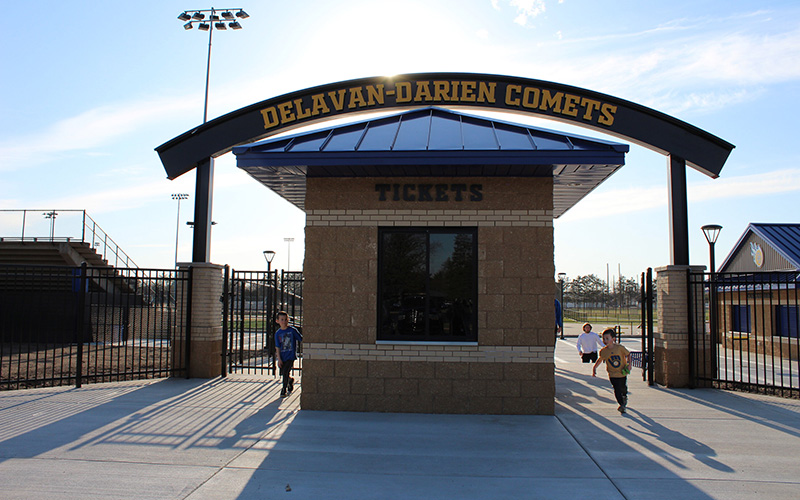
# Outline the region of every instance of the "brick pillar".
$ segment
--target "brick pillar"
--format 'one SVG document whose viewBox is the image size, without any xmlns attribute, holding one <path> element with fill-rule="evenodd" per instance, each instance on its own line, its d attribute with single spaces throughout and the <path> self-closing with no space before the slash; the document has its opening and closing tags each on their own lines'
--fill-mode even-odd
<svg viewBox="0 0 800 500">
<path fill-rule="evenodd" d="M 657 276 L 657 298 L 658 326 L 654 335 L 655 362 L 654 367 L 656 383 L 669 387 L 690 387 L 689 338 L 689 321 L 688 272 L 704 272 L 705 266 L 670 265 L 655 269 Z"/>
<path fill-rule="evenodd" d="M 222 352 L 223 346 L 222 323 L 222 304 L 220 300 L 223 292 L 224 266 L 208 263 L 180 263 L 182 269 L 190 265 L 193 269 L 193 277 L 189 369 L 188 376 L 192 378 L 213 378 L 221 375 Z"/>
</svg>

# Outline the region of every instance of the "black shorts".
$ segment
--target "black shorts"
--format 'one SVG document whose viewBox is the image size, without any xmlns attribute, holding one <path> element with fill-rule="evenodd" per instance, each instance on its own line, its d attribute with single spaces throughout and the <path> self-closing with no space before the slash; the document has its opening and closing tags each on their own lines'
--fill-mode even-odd
<svg viewBox="0 0 800 500">
<path fill-rule="evenodd" d="M 598 357 L 598 353 L 596 352 L 591 352 L 589 353 L 583 353 L 581 354 L 582 360 L 583 363 L 587 363 L 594 362 L 596 361 Z"/>
</svg>

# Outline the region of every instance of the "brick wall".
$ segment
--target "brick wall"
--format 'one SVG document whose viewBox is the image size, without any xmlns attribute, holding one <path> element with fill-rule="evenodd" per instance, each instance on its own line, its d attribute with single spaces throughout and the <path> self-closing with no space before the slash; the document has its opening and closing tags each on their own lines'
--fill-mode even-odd
<svg viewBox="0 0 800 500">
<path fill-rule="evenodd" d="M 307 179 L 307 214 L 304 300 L 304 352 L 302 404 L 303 409 L 464 413 L 515 413 L 552 414 L 554 393 L 553 356 L 554 345 L 552 195 L 552 179 L 515 178 L 439 179 L 446 183 L 481 184 L 483 196 L 479 203 L 466 201 L 425 202 L 380 201 L 374 184 L 432 182 L 428 179 Z M 377 256 L 378 228 L 384 226 L 478 227 L 478 343 L 409 343 L 377 342 Z"/>
<path fill-rule="evenodd" d="M 688 272 L 702 272 L 705 268 L 701 266 L 665 266 L 655 269 L 657 276 L 657 295 L 658 327 L 654 335 L 654 351 L 655 359 L 654 368 L 656 382 L 669 387 L 686 387 L 690 385 L 689 344 L 689 307 Z M 702 309 L 696 313 L 702 315 Z M 697 319 L 701 325 L 702 319 Z"/>
<path fill-rule="evenodd" d="M 221 375 L 222 355 L 222 304 L 220 299 L 222 295 L 224 278 L 223 266 L 209 263 L 180 263 L 181 269 L 191 265 L 192 269 L 192 302 L 190 359 L 188 361 L 188 377 L 212 378 Z M 177 366 L 177 360 L 183 359 L 184 339 L 173 342 L 173 355 Z M 185 301 L 188 294 L 181 292 L 181 296 Z M 186 311 L 186 303 L 179 309 Z"/>
</svg>

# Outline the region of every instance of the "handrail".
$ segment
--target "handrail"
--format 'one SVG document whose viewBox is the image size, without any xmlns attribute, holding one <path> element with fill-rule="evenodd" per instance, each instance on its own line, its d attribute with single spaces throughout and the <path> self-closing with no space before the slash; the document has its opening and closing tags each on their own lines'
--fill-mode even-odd
<svg viewBox="0 0 800 500">
<path fill-rule="evenodd" d="M 72 209 L 0 209 L 0 216 L 18 213 L 22 215 L 21 237 L 0 237 L 0 241 L 36 241 L 67 242 L 78 241 L 82 243 L 89 243 L 94 250 L 105 260 L 110 263 L 113 256 L 113 267 L 140 268 L 119 246 L 84 210 Z M 71 236 L 55 236 L 56 219 L 62 214 L 81 214 L 80 238 Z M 35 236 L 26 235 L 26 227 L 30 230 L 31 223 L 28 219 L 28 213 L 41 212 L 44 217 L 50 220 L 50 231 L 48 235 L 42 236 L 34 232 Z"/>
</svg>

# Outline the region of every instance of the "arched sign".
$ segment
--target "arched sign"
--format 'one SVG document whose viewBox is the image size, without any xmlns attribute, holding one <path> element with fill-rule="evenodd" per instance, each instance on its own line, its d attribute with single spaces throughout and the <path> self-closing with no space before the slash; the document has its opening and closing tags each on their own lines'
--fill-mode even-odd
<svg viewBox="0 0 800 500">
<path fill-rule="evenodd" d="M 191 170 L 202 162 L 225 153 L 234 146 L 251 142 L 297 127 L 349 114 L 437 105 L 445 107 L 465 107 L 507 111 L 563 121 L 621 138 L 684 161 L 694 168 L 712 177 L 717 177 L 734 146 L 724 140 L 668 115 L 622 99 L 581 88 L 545 81 L 495 75 L 462 73 L 425 73 L 351 80 L 298 91 L 265 100 L 219 117 L 179 136 L 156 148 L 169 178 L 173 179 Z"/>
</svg>

